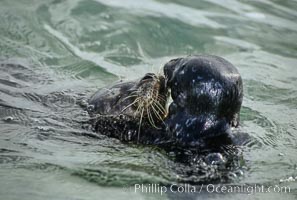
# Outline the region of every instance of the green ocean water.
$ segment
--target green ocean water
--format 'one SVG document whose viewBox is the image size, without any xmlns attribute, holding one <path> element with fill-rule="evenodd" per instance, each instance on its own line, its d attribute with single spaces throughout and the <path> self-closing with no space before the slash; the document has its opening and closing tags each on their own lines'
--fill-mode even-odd
<svg viewBox="0 0 297 200">
<path fill-rule="evenodd" d="M 43 0 L 0 0 L 0 199 L 162 199 L 297 199 L 297 69 L 297 0 L 292 0 L 171 0 Z M 173 169 L 185 167 L 181 164 L 174 162 L 169 156 L 153 147 L 129 145 L 108 137 L 95 135 L 92 131 L 83 128 L 81 122 L 88 119 L 88 115 L 76 102 L 86 99 L 98 89 L 120 79 L 133 79 L 141 76 L 147 72 L 158 72 L 167 61 L 173 58 L 195 54 L 212 54 L 224 57 L 237 67 L 242 76 L 244 85 L 244 99 L 241 114 L 241 131 L 249 134 L 253 139 L 248 141 L 241 147 L 244 164 L 243 175 L 235 178 L 230 184 L 238 185 L 247 184 L 261 184 L 268 186 L 290 187 L 290 192 L 285 193 L 227 194 L 201 194 L 179 193 L 158 194 L 135 192 L 124 187 L 139 183 L 175 183 L 180 175 Z"/>
</svg>

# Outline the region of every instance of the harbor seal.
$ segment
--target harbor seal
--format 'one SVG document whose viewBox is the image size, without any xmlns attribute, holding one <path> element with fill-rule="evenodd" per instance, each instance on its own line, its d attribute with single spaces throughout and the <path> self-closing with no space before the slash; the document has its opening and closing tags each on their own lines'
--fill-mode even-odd
<svg viewBox="0 0 297 200">
<path fill-rule="evenodd" d="M 220 57 L 209 55 L 198 55 L 174 59 L 165 64 L 164 68 L 164 72 L 166 79 L 166 85 L 171 91 L 171 96 L 173 100 L 169 107 L 168 117 L 165 121 L 167 134 L 176 139 L 181 145 L 188 146 L 195 146 L 201 144 L 201 140 L 206 140 L 210 138 L 210 144 L 215 142 L 212 138 L 227 135 L 231 132 L 230 128 L 239 126 L 239 114 L 243 97 L 243 89 L 241 77 L 237 70 L 231 63 Z"/>
<path fill-rule="evenodd" d="M 151 73 L 147 74 L 143 77 L 134 81 L 120 82 L 109 87 L 101 89 L 92 96 L 89 100 L 89 112 L 91 116 L 95 116 L 95 130 L 100 133 L 118 138 L 124 141 L 135 141 L 147 144 L 173 144 L 170 146 L 191 148 L 217 146 L 224 144 L 232 143 L 230 136 L 232 127 L 238 127 L 239 123 L 239 114 L 243 97 L 243 89 L 241 77 L 237 70 L 231 63 L 220 57 L 209 55 L 200 55 L 174 59 L 164 64 L 164 76 Z M 168 99 L 168 91 L 171 91 L 172 102 L 167 112 L 166 107 Z"/>
<path fill-rule="evenodd" d="M 107 88 L 101 88 L 89 99 L 88 104 L 89 104 L 88 109 L 89 114 L 94 118 L 93 124 L 95 125 L 95 130 L 100 133 L 118 138 L 125 141 L 135 141 L 145 143 L 151 143 L 159 134 L 157 133 L 164 129 L 164 120 L 167 115 L 166 107 L 168 96 L 168 91 L 165 85 L 165 77 L 151 73 L 148 73 L 141 78 L 133 81 L 120 81 Z M 146 139 L 140 137 L 141 135 L 146 137 Z"/>
<path fill-rule="evenodd" d="M 228 181 L 230 179 L 229 172 L 237 170 L 242 162 L 241 154 L 231 137 L 232 133 L 231 128 L 239 126 L 239 114 L 242 102 L 243 92 L 241 76 L 233 65 L 222 58 L 215 56 L 205 55 L 173 59 L 164 65 L 164 76 L 158 76 L 154 74 L 148 74 L 137 80 L 117 83 L 105 89 L 101 89 L 92 96 L 89 101 L 89 114 L 94 117 L 94 128 L 96 132 L 119 139 L 124 142 L 153 145 L 161 148 L 181 167 L 173 167 L 177 174 L 187 177 L 186 182 L 196 183 L 201 181 L 212 182 Z M 166 105 L 169 97 L 169 90 L 171 94 L 172 100 L 168 110 Z"/>
</svg>

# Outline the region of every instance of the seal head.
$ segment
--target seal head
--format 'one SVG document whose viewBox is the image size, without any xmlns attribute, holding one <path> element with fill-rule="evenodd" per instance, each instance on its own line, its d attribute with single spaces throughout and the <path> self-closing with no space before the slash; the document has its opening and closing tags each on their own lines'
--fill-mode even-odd
<svg viewBox="0 0 297 200">
<path fill-rule="evenodd" d="M 171 90 L 171 94 L 173 101 L 169 107 L 169 112 L 167 120 L 166 118 L 167 131 L 171 136 L 176 138 L 180 143 L 196 145 L 199 140 L 230 133 L 230 127 L 237 127 L 239 123 L 239 114 L 242 102 L 243 94 L 242 79 L 236 68 L 230 63 L 221 57 L 208 55 L 200 55 L 198 56 L 191 56 L 184 58 L 180 58 L 172 60 L 165 64 L 164 69 L 164 73 L 167 81 L 167 85 Z"/>
<path fill-rule="evenodd" d="M 162 75 L 158 76 L 152 73 L 148 73 L 141 78 L 134 81 L 126 81 L 128 82 L 121 81 L 107 88 L 101 88 L 88 100 L 88 112 L 95 120 L 93 123 L 96 131 L 108 135 L 125 140 L 136 140 L 134 136 L 137 135 L 137 141 L 139 141 L 140 133 L 144 134 L 151 138 L 156 138 L 152 135 L 158 135 L 156 129 L 164 129 L 163 121 L 167 115 L 166 106 L 167 105 L 168 91 L 165 87 L 165 79 Z M 123 139 L 122 136 L 128 136 Z"/>
</svg>

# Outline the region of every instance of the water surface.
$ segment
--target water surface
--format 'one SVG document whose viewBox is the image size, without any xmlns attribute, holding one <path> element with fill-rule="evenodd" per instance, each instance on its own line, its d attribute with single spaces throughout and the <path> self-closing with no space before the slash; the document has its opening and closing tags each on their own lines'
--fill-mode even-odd
<svg viewBox="0 0 297 200">
<path fill-rule="evenodd" d="M 242 75 L 244 83 L 244 100 L 241 115 L 241 131 L 249 134 L 253 139 L 249 140 L 241 147 L 244 160 L 244 170 L 242 176 L 234 178 L 231 184 L 256 184 L 290 186 L 291 193 L 280 193 L 258 194 L 249 196 L 237 194 L 217 195 L 201 194 L 201 197 L 211 199 L 297 199 L 297 159 L 296 155 L 297 107 L 297 42 L 297 2 L 293 0 L 263 0 L 259 1 L 235 0 L 222 1 L 218 0 L 191 1 L 147 0 L 143 1 L 125 0 L 50 0 L 46 1 L 30 0 L 19 1 L 13 0 L 0 0 L 0 157 L 0 199 L 191 199 L 195 199 L 200 196 L 188 194 L 179 194 L 155 195 L 123 190 L 124 186 L 136 183 L 172 183 L 177 181 L 178 175 L 175 169 L 185 167 L 175 162 L 163 152 L 153 147 L 128 145 L 114 139 L 94 134 L 91 130 L 83 128 L 81 123 L 89 118 L 78 102 L 87 98 L 99 88 L 121 79 L 134 79 L 147 72 L 156 72 L 170 59 L 191 54 L 214 54 L 224 57 L 236 66 Z M 288 181 L 290 177 L 296 177 L 296 181 Z"/>
</svg>

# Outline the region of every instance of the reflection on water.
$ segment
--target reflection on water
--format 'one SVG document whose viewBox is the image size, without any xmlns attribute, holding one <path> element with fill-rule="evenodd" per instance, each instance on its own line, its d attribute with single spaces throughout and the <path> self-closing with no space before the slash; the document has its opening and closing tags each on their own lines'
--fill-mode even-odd
<svg viewBox="0 0 297 200">
<path fill-rule="evenodd" d="M 152 194 L 135 193 L 121 188 L 136 183 L 160 183 L 169 184 L 180 180 L 187 182 L 203 180 L 201 176 L 194 177 L 186 176 L 184 172 L 196 170 L 176 161 L 172 157 L 161 150 L 150 146 L 136 146 L 124 144 L 118 140 L 95 134 L 81 123 L 89 119 L 87 113 L 79 107 L 80 102 L 89 97 L 96 89 L 119 79 L 132 79 L 151 71 L 158 72 L 161 66 L 170 59 L 180 56 L 205 53 L 222 56 L 237 66 L 243 78 L 245 95 L 241 115 L 241 131 L 249 134 L 252 138 L 244 142 L 241 148 L 243 175 L 235 175 L 230 184 L 255 184 L 291 186 L 291 194 L 256 194 L 259 199 L 296 198 L 297 181 L 283 182 L 279 180 L 297 176 L 296 140 L 297 120 L 297 68 L 296 45 L 297 33 L 296 14 L 297 2 L 276 0 L 254 1 L 227 0 L 223 2 L 218 0 L 188 1 L 147 0 L 143 1 L 97 0 L 54 0 L 45 2 L 34 0 L 19 1 L 1 0 L 0 5 L 0 165 L 1 186 L 0 195 L 2 199 L 63 199 L 74 197 L 78 199 L 95 199 L 99 198 L 116 199 L 162 198 L 167 199 L 194 199 L 198 196 L 191 194 L 169 194 L 161 196 Z M 203 198 L 216 199 L 243 198 L 247 195 L 213 195 L 202 193 Z M 204 169 L 195 169 L 199 172 Z"/>
</svg>

